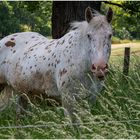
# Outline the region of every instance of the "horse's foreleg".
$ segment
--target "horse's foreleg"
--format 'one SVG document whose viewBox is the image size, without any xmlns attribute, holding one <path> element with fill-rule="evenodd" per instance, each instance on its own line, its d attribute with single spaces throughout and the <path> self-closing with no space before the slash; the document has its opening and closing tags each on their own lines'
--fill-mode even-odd
<svg viewBox="0 0 140 140">
<path fill-rule="evenodd" d="M 74 133 L 77 135 L 77 139 L 79 135 L 80 137 L 79 125 L 80 127 L 81 120 L 80 122 L 80 117 L 78 117 L 79 108 L 78 104 L 78 100 L 77 102 L 75 95 L 71 93 L 67 92 L 63 92 L 62 97 L 62 106 L 65 108 L 64 113 L 66 117 L 70 117 L 71 121 L 72 124 L 71 124 L 74 128 Z"/>
<path fill-rule="evenodd" d="M 22 94 L 20 95 L 19 95 L 17 99 L 16 112 L 16 120 L 17 124 L 20 119 L 21 117 L 21 115 L 25 114 L 28 104 L 28 99 L 27 95 L 23 94 Z"/>
</svg>

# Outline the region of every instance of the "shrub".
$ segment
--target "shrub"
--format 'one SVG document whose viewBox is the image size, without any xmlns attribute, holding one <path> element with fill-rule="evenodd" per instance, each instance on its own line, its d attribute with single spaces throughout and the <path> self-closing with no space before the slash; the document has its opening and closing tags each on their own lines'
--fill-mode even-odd
<svg viewBox="0 0 140 140">
<path fill-rule="evenodd" d="M 113 35 L 112 40 L 112 44 L 120 44 L 121 42 L 119 38 L 118 37 L 114 37 Z"/>
</svg>

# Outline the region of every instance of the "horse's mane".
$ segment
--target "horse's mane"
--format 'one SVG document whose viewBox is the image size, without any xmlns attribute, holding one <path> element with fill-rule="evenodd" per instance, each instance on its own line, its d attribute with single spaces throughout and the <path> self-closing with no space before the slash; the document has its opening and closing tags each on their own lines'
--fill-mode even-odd
<svg viewBox="0 0 140 140">
<path fill-rule="evenodd" d="M 88 22 L 87 21 L 83 21 L 79 22 L 77 21 L 72 22 L 70 23 L 70 27 L 69 32 L 73 30 L 76 30 L 81 31 L 81 32 L 83 35 L 86 31 L 88 26 Z M 97 23 L 95 21 L 95 29 L 97 24 L 97 27 L 102 26 L 105 22 L 103 19 L 104 16 L 102 15 L 97 11 L 93 9 L 91 9 L 92 13 L 93 13 L 93 17 L 97 17 L 95 18 L 101 22 Z"/>
</svg>

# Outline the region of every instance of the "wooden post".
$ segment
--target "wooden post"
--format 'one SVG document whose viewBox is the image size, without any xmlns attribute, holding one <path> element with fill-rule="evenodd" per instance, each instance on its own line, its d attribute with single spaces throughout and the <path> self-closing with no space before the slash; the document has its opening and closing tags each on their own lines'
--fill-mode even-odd
<svg viewBox="0 0 140 140">
<path fill-rule="evenodd" d="M 130 54 L 130 47 L 125 47 L 124 56 L 124 63 L 123 72 L 124 76 L 128 76 L 129 70 Z"/>
</svg>

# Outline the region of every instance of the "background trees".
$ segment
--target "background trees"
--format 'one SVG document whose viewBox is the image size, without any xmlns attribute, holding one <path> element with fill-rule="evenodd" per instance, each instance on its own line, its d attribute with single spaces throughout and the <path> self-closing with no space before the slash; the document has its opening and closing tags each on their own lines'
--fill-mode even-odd
<svg viewBox="0 0 140 140">
<path fill-rule="evenodd" d="M 114 36 L 115 36 L 121 39 L 140 39 L 140 26 L 139 22 L 140 16 L 140 2 L 138 1 L 125 1 L 115 2 L 111 2 L 105 1 L 106 6 L 111 6 L 113 8 L 114 14 L 113 27 L 114 32 Z"/>
<path fill-rule="evenodd" d="M 66 2 L 56 1 L 52 3 L 51 1 L 1 1 L 0 4 L 0 38 L 15 32 L 30 31 L 35 31 L 40 33 L 46 36 L 51 36 L 51 32 L 54 38 L 58 38 L 64 35 L 67 30 L 69 27 L 69 22 L 74 21 L 72 20 L 77 20 L 79 21 L 84 20 L 84 13 L 85 7 L 90 6 L 95 9 L 97 10 L 101 10 L 101 12 L 105 13 L 109 6 L 113 8 L 114 13 L 113 28 L 114 36 L 119 38 L 122 39 L 140 39 L 140 26 L 139 22 L 140 16 L 140 2 L 138 1 L 124 1 L 118 2 L 114 1 L 95 1 L 91 2 L 89 1 L 83 2 L 78 1 L 73 2 L 67 1 Z M 51 23 L 51 17 L 52 19 L 52 24 Z M 51 31 L 51 26 L 52 26 L 52 30 Z"/>
<path fill-rule="evenodd" d="M 92 8 L 97 10 L 100 11 L 101 3 L 101 1 L 86 1 L 88 2 L 82 1 L 55 1 L 53 2 L 52 13 L 52 37 L 55 38 L 59 38 L 63 36 L 68 30 L 70 26 L 69 25 L 70 22 L 75 21 L 81 21 L 85 20 L 85 10 L 89 5 Z"/>
<path fill-rule="evenodd" d="M 52 2 L 47 1 L 45 2 L 33 1 L 29 2 L 15 1 L 1 1 L 0 4 L 0 38 L 15 32 L 30 31 L 34 31 L 39 32 L 44 35 L 50 35 L 51 23 L 51 9 Z"/>
</svg>

